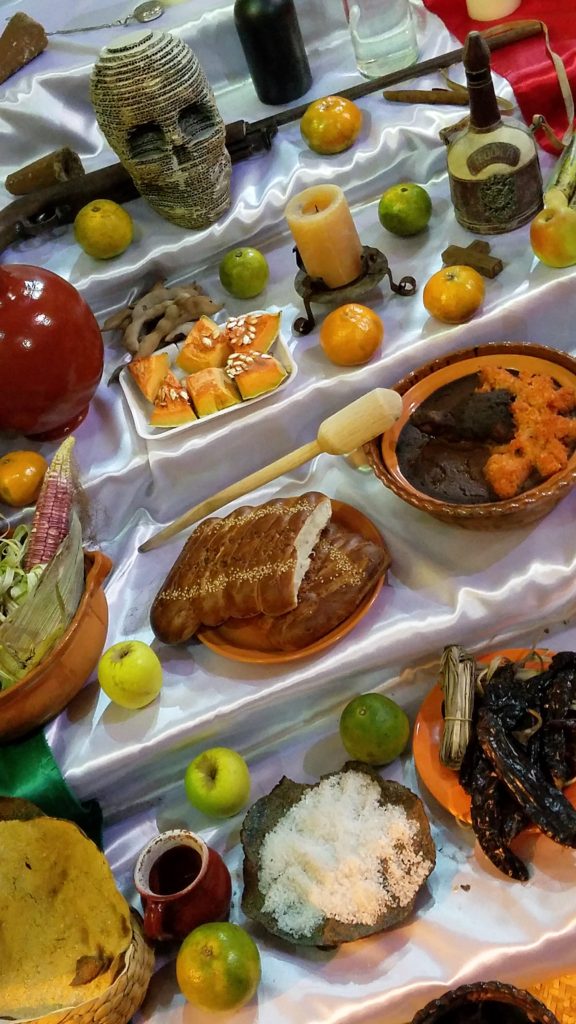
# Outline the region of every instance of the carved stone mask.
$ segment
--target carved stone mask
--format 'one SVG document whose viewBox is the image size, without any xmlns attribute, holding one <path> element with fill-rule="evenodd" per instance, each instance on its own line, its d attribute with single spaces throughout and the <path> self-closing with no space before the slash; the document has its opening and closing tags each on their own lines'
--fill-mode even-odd
<svg viewBox="0 0 576 1024">
<path fill-rule="evenodd" d="M 124 37 L 103 50 L 94 68 L 91 81 L 91 98 L 100 128 L 142 195 L 162 217 L 183 227 L 202 228 L 219 218 L 230 205 L 231 160 L 225 145 L 225 126 L 217 108 L 212 90 L 194 53 L 184 42 L 166 33 L 142 31 Z"/>
</svg>

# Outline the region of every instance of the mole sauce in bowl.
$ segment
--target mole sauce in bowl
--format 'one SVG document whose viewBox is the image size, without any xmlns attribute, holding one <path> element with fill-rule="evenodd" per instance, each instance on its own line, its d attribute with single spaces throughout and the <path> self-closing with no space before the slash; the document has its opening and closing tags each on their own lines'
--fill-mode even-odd
<svg viewBox="0 0 576 1024">
<path fill-rule="evenodd" d="M 427 364 L 407 375 L 394 388 L 403 396 L 403 413 L 391 429 L 365 446 L 367 457 L 377 477 L 401 499 L 441 520 L 476 529 L 521 526 L 542 518 L 576 483 L 576 420 L 571 410 L 562 419 L 572 434 L 565 455 L 563 468 L 545 477 L 530 463 L 520 476 L 515 459 L 517 424 L 513 404 L 517 397 L 509 392 L 533 376 L 554 391 L 561 388 L 572 396 L 576 393 L 576 358 L 553 349 L 529 343 L 501 342 L 456 352 Z M 502 370 L 507 386 L 503 388 L 497 379 Z"/>
</svg>

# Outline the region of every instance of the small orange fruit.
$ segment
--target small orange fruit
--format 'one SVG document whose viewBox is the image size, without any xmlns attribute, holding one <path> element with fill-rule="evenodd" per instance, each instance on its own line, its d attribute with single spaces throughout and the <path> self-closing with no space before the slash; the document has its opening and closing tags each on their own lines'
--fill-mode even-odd
<svg viewBox="0 0 576 1024">
<path fill-rule="evenodd" d="M 362 124 L 362 112 L 354 103 L 340 96 L 328 96 L 312 102 L 305 112 L 300 123 L 301 134 L 309 146 L 314 152 L 324 155 L 336 154 L 349 148 L 358 137 Z"/>
<path fill-rule="evenodd" d="M 76 240 L 88 255 L 96 259 L 108 259 L 118 256 L 126 250 L 133 240 L 133 223 L 131 215 L 120 205 L 112 200 L 96 198 L 80 209 L 75 218 L 73 227 Z"/>
<path fill-rule="evenodd" d="M 423 303 L 429 314 L 439 320 L 449 324 L 458 324 L 466 322 L 474 315 L 483 302 L 485 291 L 484 281 L 481 275 L 473 268 L 463 265 L 447 266 L 432 275 L 426 284 L 423 293 Z"/>
<path fill-rule="evenodd" d="M 351 758 L 372 765 L 384 765 L 390 763 L 398 757 L 407 745 L 410 735 L 410 723 L 405 711 L 395 702 L 383 694 L 373 692 L 360 695 L 350 700 L 342 712 L 339 723 L 339 730 L 344 747 Z"/>
<path fill-rule="evenodd" d="M 215 922 L 201 925 L 192 931 L 184 940 L 177 955 L 176 974 L 179 987 L 186 999 L 193 1005 L 209 1011 L 229 1011 L 238 1009 L 251 999 L 257 990 L 261 976 L 261 965 L 259 951 L 251 936 L 240 926 L 227 922 Z"/>
<path fill-rule="evenodd" d="M 364 364 L 371 359 L 380 346 L 384 335 L 384 326 L 379 316 L 368 307 L 355 303 L 350 303 L 337 308 L 326 317 L 320 329 L 320 343 L 325 353 L 333 363 L 343 366 L 352 366 Z"/>
<path fill-rule="evenodd" d="M 46 459 L 40 454 L 34 451 L 18 450 L 9 453 L 0 459 L 0 501 L 15 507 L 21 507 L 31 504 L 36 501 L 48 466 Z"/>
</svg>

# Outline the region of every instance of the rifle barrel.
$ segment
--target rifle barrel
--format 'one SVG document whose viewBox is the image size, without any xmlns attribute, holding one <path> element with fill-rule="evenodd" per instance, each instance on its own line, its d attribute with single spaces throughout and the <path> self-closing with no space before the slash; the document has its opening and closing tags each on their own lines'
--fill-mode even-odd
<svg viewBox="0 0 576 1024">
<path fill-rule="evenodd" d="M 0 211 L 0 253 L 17 240 L 33 236 L 56 224 L 70 223 L 85 204 L 96 198 L 111 199 L 122 204 L 138 197 L 139 193 L 125 168 L 118 162 L 72 180 L 43 188 L 17 199 Z M 309 102 L 250 123 L 239 121 L 227 126 L 227 144 L 233 163 L 259 150 L 270 148 L 272 138 L 278 128 L 301 118 L 309 106 Z M 463 47 L 373 80 L 364 82 L 338 92 L 340 96 L 352 100 L 453 65 L 463 59 Z M 542 23 L 537 20 L 524 20 L 495 26 L 482 33 L 491 51 L 543 32 Z"/>
<path fill-rule="evenodd" d="M 363 82 L 343 90 L 338 91 L 337 95 L 352 101 L 401 83 L 451 66 L 462 61 L 463 57 L 464 47 L 460 47 L 454 50 L 404 68 L 372 80 Z M 543 31 L 541 22 L 537 20 L 524 20 L 495 26 L 481 33 L 492 51 L 541 33 Z M 252 123 L 251 127 L 256 130 L 269 124 L 274 124 L 279 127 L 300 119 L 312 101 L 306 103 Z"/>
</svg>

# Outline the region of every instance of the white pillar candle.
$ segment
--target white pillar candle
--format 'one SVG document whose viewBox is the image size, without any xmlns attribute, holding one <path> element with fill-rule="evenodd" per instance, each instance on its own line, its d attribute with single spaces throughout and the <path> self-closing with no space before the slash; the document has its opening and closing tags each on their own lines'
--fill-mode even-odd
<svg viewBox="0 0 576 1024">
<path fill-rule="evenodd" d="M 468 14 L 471 19 L 482 21 L 493 21 L 505 17 L 514 11 L 520 6 L 521 0 L 466 0 Z"/>
<path fill-rule="evenodd" d="M 286 218 L 308 275 L 313 278 L 321 278 L 329 288 L 337 288 L 349 283 L 361 274 L 362 246 L 343 192 L 338 186 L 325 184 L 310 187 L 290 200 L 285 211 Z"/>
</svg>

